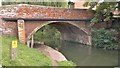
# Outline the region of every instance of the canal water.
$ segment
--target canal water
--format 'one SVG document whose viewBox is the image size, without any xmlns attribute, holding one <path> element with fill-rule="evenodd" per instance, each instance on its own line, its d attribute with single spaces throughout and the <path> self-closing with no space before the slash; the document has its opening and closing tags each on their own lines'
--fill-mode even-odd
<svg viewBox="0 0 120 68">
<path fill-rule="evenodd" d="M 59 46 L 59 51 L 63 53 L 68 60 L 73 62 L 76 63 L 77 66 L 117 66 L 118 64 L 118 51 L 108 50 L 97 48 L 88 46 L 81 44 L 71 42 L 63 41 L 62 42 Z"/>
</svg>

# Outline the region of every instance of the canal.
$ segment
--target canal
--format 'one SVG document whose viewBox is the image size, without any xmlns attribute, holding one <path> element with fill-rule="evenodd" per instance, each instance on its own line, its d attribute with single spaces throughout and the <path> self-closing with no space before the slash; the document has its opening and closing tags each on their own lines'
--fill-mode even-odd
<svg viewBox="0 0 120 68">
<path fill-rule="evenodd" d="M 73 62 L 76 63 L 77 66 L 117 66 L 118 64 L 118 51 L 108 50 L 103 49 L 99 48 L 92 47 L 85 45 L 71 42 L 63 41 L 62 41 L 60 45 L 57 45 L 60 47 L 58 48 L 61 53 L 63 53 L 68 60 Z"/>
<path fill-rule="evenodd" d="M 116 50 L 107 50 L 99 48 L 97 48 L 85 45 L 79 43 L 64 41 L 60 41 L 61 37 L 61 34 L 56 28 L 49 25 L 46 25 L 46 26 L 37 31 L 35 35 L 35 41 L 45 42 L 45 45 L 47 45 L 59 51 L 64 54 L 64 55 L 68 60 L 73 62 L 78 66 L 117 66 L 118 64 L 118 51 Z"/>
</svg>

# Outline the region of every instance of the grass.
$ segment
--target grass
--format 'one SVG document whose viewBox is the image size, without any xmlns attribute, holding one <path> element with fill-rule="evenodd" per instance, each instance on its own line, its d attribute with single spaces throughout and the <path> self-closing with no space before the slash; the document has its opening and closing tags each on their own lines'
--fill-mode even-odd
<svg viewBox="0 0 120 68">
<path fill-rule="evenodd" d="M 71 61 L 60 61 L 62 62 L 58 62 L 59 66 L 76 66 L 75 63 L 74 63 Z"/>
<path fill-rule="evenodd" d="M 17 40 L 17 38 L 12 36 L 2 36 L 2 65 L 5 66 L 51 66 L 51 62 L 49 58 L 43 54 L 39 52 L 38 51 L 37 49 L 29 48 L 25 45 L 19 42 L 18 41 L 17 52 L 17 56 L 15 60 L 13 62 L 10 58 L 10 45 L 12 40 Z M 69 61 L 62 61 L 57 63 L 59 64 L 57 65 L 62 66 L 59 68 L 70 68 L 68 67 L 72 68 L 70 67 L 75 68 L 72 66 L 76 66 L 75 65 L 73 62 Z M 66 67 L 61 67 L 64 66 Z"/>
<path fill-rule="evenodd" d="M 35 49 L 29 48 L 26 46 L 18 42 L 17 53 L 17 55 L 16 60 L 12 61 L 11 62 L 10 55 L 10 45 L 12 40 L 18 40 L 14 37 L 6 36 L 8 37 L 3 36 L 2 39 L 2 65 L 5 66 L 51 66 L 51 62 L 50 59 L 43 54 L 39 52 Z"/>
<path fill-rule="evenodd" d="M 76 64 L 71 61 L 60 61 L 62 62 L 58 62 L 59 66 L 62 66 L 59 68 L 75 68 Z"/>
</svg>

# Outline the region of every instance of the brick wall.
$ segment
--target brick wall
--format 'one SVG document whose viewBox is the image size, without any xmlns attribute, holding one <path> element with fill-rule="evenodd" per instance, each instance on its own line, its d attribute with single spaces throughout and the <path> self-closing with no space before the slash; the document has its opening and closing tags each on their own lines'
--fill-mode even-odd
<svg viewBox="0 0 120 68">
<path fill-rule="evenodd" d="M 71 9 L 59 8 L 51 7 L 39 6 L 33 5 L 35 6 L 31 5 L 14 5 L 10 6 L 6 6 L 0 7 L 0 11 L 1 9 L 0 14 L 2 17 L 13 18 L 55 18 L 62 19 L 60 18 L 65 19 L 87 19 L 92 17 L 93 15 L 91 12 L 87 11 L 85 10 L 87 9 Z"/>
<path fill-rule="evenodd" d="M 2 25 L 2 27 L 0 27 L 1 28 L 3 29 L 3 34 L 12 35 L 18 35 L 18 24 L 17 20 L 11 21 L 3 20 L 2 18 L 30 18 L 30 19 L 35 18 L 40 18 L 45 19 L 43 18 L 59 19 L 91 19 L 93 16 L 94 15 L 90 12 L 84 9 L 70 9 L 60 8 L 50 7 L 31 5 L 13 5 L 11 6 L 4 6 L 0 7 L 0 15 L 1 19 L 0 20 L 1 20 L 0 25 Z M 88 35 L 86 34 L 90 33 L 89 29 L 87 25 L 88 22 L 84 21 L 71 21 L 71 24 L 70 22 L 66 25 L 64 24 L 63 23 L 60 29 L 61 30 L 63 29 L 64 38 L 67 40 L 74 40 L 89 44 L 88 41 L 89 43 Z M 45 24 L 49 24 L 48 22 L 50 21 L 24 21 L 25 29 L 25 36 L 27 37 L 39 26 L 43 26 Z M 64 27 L 62 27 L 62 26 L 66 26 L 66 27 L 68 26 L 69 29 L 68 29 Z M 67 31 L 71 31 L 71 33 L 67 33 Z M 77 33 L 74 37 L 73 33 L 74 34 Z M 55 23 L 58 25 L 60 24 Z M 67 25 L 69 24 L 70 24 L 72 25 Z"/>
</svg>

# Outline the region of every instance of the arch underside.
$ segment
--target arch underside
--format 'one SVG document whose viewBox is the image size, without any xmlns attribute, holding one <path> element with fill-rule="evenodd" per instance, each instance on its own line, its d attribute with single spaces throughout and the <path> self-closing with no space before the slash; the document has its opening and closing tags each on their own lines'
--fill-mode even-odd
<svg viewBox="0 0 120 68">
<path fill-rule="evenodd" d="M 89 44 L 89 40 L 88 35 L 87 33 L 76 26 L 71 24 L 68 22 L 52 22 L 42 25 L 38 26 L 37 28 L 32 31 L 30 36 L 27 37 L 30 38 L 31 36 L 32 35 L 38 30 L 44 26 L 46 25 L 50 25 L 56 28 L 60 31 L 61 35 L 61 39 L 63 40 L 70 41 L 77 42 L 85 44 Z"/>
</svg>

